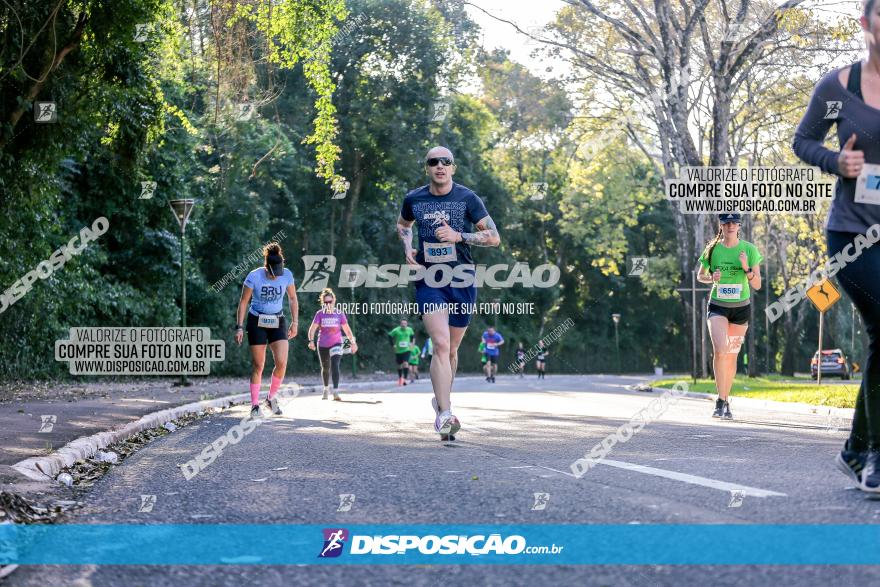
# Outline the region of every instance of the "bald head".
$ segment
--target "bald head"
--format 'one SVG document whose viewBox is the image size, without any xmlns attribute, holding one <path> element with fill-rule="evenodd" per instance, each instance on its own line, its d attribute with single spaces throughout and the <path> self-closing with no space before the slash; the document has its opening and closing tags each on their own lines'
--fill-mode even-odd
<svg viewBox="0 0 880 587">
<path fill-rule="evenodd" d="M 435 146 L 427 152 L 425 160 L 425 171 L 430 179 L 431 185 L 431 193 L 439 195 L 448 193 L 452 186 L 452 178 L 456 169 L 452 152 L 448 148 L 441 146 Z"/>
<path fill-rule="evenodd" d="M 448 148 L 441 146 L 435 146 L 428 151 L 426 155 L 426 160 L 433 157 L 447 157 L 454 160 L 454 157 L 452 153 Z"/>
</svg>

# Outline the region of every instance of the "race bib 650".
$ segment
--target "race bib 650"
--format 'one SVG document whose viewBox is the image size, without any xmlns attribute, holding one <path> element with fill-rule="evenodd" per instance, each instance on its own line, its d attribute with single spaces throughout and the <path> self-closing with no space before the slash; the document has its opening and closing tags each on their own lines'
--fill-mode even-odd
<svg viewBox="0 0 880 587">
<path fill-rule="evenodd" d="M 716 291 L 717 299 L 724 300 L 739 300 L 742 290 L 742 284 L 718 284 L 716 287 Z"/>
</svg>

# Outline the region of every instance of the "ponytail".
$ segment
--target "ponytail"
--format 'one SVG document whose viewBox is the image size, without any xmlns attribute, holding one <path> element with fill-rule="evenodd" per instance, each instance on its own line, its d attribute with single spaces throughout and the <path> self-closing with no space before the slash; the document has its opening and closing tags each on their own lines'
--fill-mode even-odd
<svg viewBox="0 0 880 587">
<path fill-rule="evenodd" d="M 718 231 L 714 239 L 708 243 L 706 250 L 704 251 L 707 262 L 709 266 L 709 272 L 712 273 L 712 266 L 711 259 L 714 249 L 721 240 L 723 236 L 723 226 L 720 226 Z"/>
</svg>

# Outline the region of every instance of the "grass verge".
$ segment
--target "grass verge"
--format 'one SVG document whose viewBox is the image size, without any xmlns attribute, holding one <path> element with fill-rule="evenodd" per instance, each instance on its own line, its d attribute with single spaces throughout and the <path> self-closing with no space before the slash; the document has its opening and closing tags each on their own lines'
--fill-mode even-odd
<svg viewBox="0 0 880 587">
<path fill-rule="evenodd" d="M 854 408 L 860 382 L 855 381 L 844 384 L 818 385 L 810 379 L 802 383 L 795 383 L 788 380 L 783 380 L 777 376 L 751 378 L 739 375 L 735 378 L 731 391 L 732 396 L 745 397 L 784 402 L 794 402 L 833 407 Z M 690 391 L 701 393 L 716 393 L 713 379 L 698 379 L 695 384 L 689 379 L 684 379 L 689 385 Z M 674 383 L 683 379 L 666 378 L 655 381 L 650 385 L 660 388 L 671 388 Z"/>
</svg>

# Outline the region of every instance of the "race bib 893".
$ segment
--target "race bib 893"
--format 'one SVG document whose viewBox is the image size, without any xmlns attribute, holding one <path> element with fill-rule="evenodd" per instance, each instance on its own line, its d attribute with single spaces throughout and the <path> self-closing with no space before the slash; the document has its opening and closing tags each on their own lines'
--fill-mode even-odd
<svg viewBox="0 0 880 587">
<path fill-rule="evenodd" d="M 426 262 L 435 263 L 445 263 L 452 262 L 457 260 L 456 248 L 454 243 L 436 243 L 424 242 L 424 258 Z"/>
</svg>

